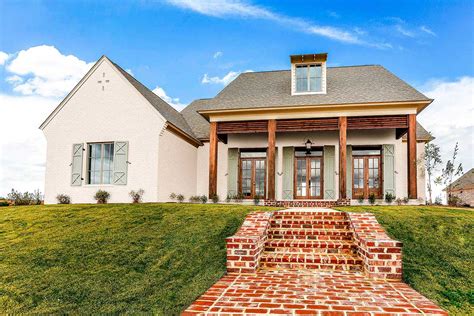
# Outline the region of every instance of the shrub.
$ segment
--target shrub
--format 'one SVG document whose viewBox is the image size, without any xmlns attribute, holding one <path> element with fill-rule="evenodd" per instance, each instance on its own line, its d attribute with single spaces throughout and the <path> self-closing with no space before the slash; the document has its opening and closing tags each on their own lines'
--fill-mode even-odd
<svg viewBox="0 0 474 316">
<path fill-rule="evenodd" d="M 395 195 L 391 193 L 387 192 L 385 195 L 385 201 L 389 204 L 391 204 L 395 198 Z"/>
<path fill-rule="evenodd" d="M 173 202 L 177 197 L 177 195 L 175 193 L 171 193 L 169 196 L 169 197 Z"/>
<path fill-rule="evenodd" d="M 408 204 L 409 200 L 409 198 L 408 197 L 404 197 L 403 199 L 403 203 L 406 204 Z"/>
<path fill-rule="evenodd" d="M 135 191 L 131 190 L 129 194 L 132 199 L 133 203 L 140 203 L 142 200 L 142 196 L 143 198 L 144 190 L 142 189 L 137 190 L 139 191 Z"/>
<path fill-rule="evenodd" d="M 202 195 L 198 198 L 200 198 L 201 203 L 206 204 L 208 201 L 208 197 L 206 195 Z"/>
<path fill-rule="evenodd" d="M 375 199 L 376 201 L 375 194 L 373 193 L 371 193 L 368 198 L 370 204 L 373 205 L 375 204 Z"/>
<path fill-rule="evenodd" d="M 0 207 L 9 206 L 9 203 L 6 201 L 0 201 Z"/>
<path fill-rule="evenodd" d="M 435 205 L 442 205 L 442 198 L 439 196 L 435 198 Z"/>
<path fill-rule="evenodd" d="M 108 201 L 110 197 L 110 193 L 104 190 L 99 189 L 96 193 L 95 192 L 94 198 L 97 202 L 97 204 L 106 204 Z"/>
<path fill-rule="evenodd" d="M 457 196 L 456 196 L 453 195 L 448 198 L 447 202 L 449 206 L 458 206 L 462 204 L 462 200 Z"/>
<path fill-rule="evenodd" d="M 200 196 L 192 196 L 189 198 L 189 202 L 194 203 L 199 203 L 201 201 Z M 184 198 L 183 199 L 184 201 Z"/>
<path fill-rule="evenodd" d="M 59 204 L 69 204 L 71 203 L 71 199 L 70 196 L 69 196 L 65 194 L 58 194 L 56 197 L 57 200 Z"/>
<path fill-rule="evenodd" d="M 362 196 L 361 195 L 358 199 L 358 203 L 361 204 L 364 202 L 364 197 Z"/>
<path fill-rule="evenodd" d="M 219 196 L 216 194 L 215 194 L 211 196 L 211 199 L 214 204 L 218 203 L 220 200 Z"/>
<path fill-rule="evenodd" d="M 41 190 L 35 190 L 33 194 L 32 195 L 32 204 L 35 205 L 41 205 L 43 202 L 43 194 L 39 191 Z"/>
<path fill-rule="evenodd" d="M 184 195 L 183 194 L 180 194 L 176 195 L 176 198 L 179 203 L 182 203 L 185 199 Z"/>
<path fill-rule="evenodd" d="M 237 193 L 239 194 L 234 195 L 233 200 L 238 203 L 242 202 L 243 198 L 244 200 L 244 195 L 241 193 Z"/>
<path fill-rule="evenodd" d="M 395 200 L 395 201 L 398 206 L 400 206 L 402 203 L 402 199 L 398 198 Z"/>
<path fill-rule="evenodd" d="M 7 196 L 8 199 L 12 201 L 14 205 L 29 205 L 36 204 L 37 195 L 35 197 L 35 193 L 38 193 L 39 196 L 39 191 L 34 191 L 36 192 L 34 193 L 26 192 L 22 193 L 13 189 L 12 189 L 10 193 Z M 41 204 L 41 199 L 40 202 Z"/>
<path fill-rule="evenodd" d="M 254 204 L 255 205 L 259 205 L 260 201 L 260 197 L 261 199 L 260 195 L 255 195 L 254 200 L 253 198 Z"/>
<path fill-rule="evenodd" d="M 233 197 L 231 197 L 233 196 L 229 194 L 226 196 L 226 200 L 224 200 L 228 203 L 230 203 Z"/>
</svg>

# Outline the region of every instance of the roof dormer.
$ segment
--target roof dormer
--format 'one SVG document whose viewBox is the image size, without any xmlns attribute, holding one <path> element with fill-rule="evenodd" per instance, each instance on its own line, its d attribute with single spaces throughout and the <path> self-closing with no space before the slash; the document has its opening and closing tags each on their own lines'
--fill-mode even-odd
<svg viewBox="0 0 474 316">
<path fill-rule="evenodd" d="M 323 53 L 319 54 L 290 55 L 291 65 L 291 94 L 294 95 L 322 94 L 326 94 L 326 67 L 327 53 Z"/>
</svg>

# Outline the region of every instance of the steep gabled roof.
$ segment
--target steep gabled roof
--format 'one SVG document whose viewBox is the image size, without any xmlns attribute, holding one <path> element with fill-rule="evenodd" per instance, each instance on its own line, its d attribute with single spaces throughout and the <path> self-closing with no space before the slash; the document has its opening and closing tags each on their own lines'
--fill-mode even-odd
<svg viewBox="0 0 474 316">
<path fill-rule="evenodd" d="M 453 190 L 457 190 L 470 189 L 474 188 L 474 168 L 472 168 L 464 174 L 450 185 Z M 447 188 L 443 189 L 447 191 Z"/>
<path fill-rule="evenodd" d="M 216 96 L 209 104 L 209 109 L 219 110 L 265 108 L 272 107 L 307 106 L 346 104 L 375 103 L 421 101 L 431 102 L 431 100 L 380 65 L 369 65 L 365 66 L 327 67 L 327 94 L 291 95 L 291 71 L 289 70 L 242 73 Z"/>
<path fill-rule="evenodd" d="M 416 127 L 416 131 L 417 141 L 422 141 L 429 142 L 435 139 L 421 124 L 417 121 Z M 407 134 L 404 134 L 402 138 L 405 142 L 407 139 Z"/>
<path fill-rule="evenodd" d="M 103 59 L 111 63 L 140 94 L 162 115 L 167 122 L 186 135 L 195 142 L 200 143 L 194 134 L 191 128 L 181 114 L 175 109 L 150 90 L 122 68 L 104 55 L 95 63 L 87 73 L 46 119 L 40 126 L 42 130 L 47 124 L 65 104 L 69 99 L 80 87 L 95 70 Z"/>
<path fill-rule="evenodd" d="M 198 139 L 205 140 L 209 139 L 209 123 L 202 115 L 198 113 L 198 110 L 208 109 L 208 104 L 212 99 L 199 99 L 194 101 L 181 111 L 181 113 L 192 129 L 194 134 Z"/>
<path fill-rule="evenodd" d="M 112 63 L 122 74 L 143 96 L 167 121 L 173 125 L 181 130 L 189 136 L 193 138 L 196 138 L 191 128 L 186 121 L 182 115 L 175 109 L 149 89 L 127 72 L 118 65 L 113 62 Z"/>
</svg>

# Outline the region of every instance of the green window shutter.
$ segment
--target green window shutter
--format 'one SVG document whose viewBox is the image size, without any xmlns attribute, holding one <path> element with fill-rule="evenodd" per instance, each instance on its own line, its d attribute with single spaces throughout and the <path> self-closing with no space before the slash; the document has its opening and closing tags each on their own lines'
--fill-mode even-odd
<svg viewBox="0 0 474 316">
<path fill-rule="evenodd" d="M 384 144 L 383 147 L 383 184 L 384 196 L 386 193 L 390 193 L 395 196 L 395 161 L 394 144 Z"/>
<path fill-rule="evenodd" d="M 293 194 L 294 172 L 294 147 L 284 147 L 283 150 L 283 194 L 282 196 L 284 200 L 293 200 Z"/>
<path fill-rule="evenodd" d="M 324 146 L 324 167 L 323 165 L 324 171 L 324 198 L 329 200 L 336 199 L 335 194 L 335 146 Z"/>
<path fill-rule="evenodd" d="M 239 153 L 237 148 L 229 148 L 228 151 L 228 164 L 227 187 L 227 193 L 230 197 L 231 196 L 237 195 L 238 191 L 238 163 Z"/>
<path fill-rule="evenodd" d="M 73 144 L 72 156 L 71 169 L 71 185 L 74 186 L 81 186 L 82 184 L 83 159 L 84 145 L 82 144 Z"/>
<path fill-rule="evenodd" d="M 118 185 L 127 185 L 128 161 L 128 150 L 129 144 L 125 141 L 115 141 L 114 144 L 114 158 L 113 165 L 114 163 L 113 180 L 113 184 Z"/>
<path fill-rule="evenodd" d="M 353 172 L 352 167 L 352 146 L 348 145 L 347 147 L 346 154 L 347 165 L 346 174 L 346 195 L 347 199 L 352 199 L 352 176 Z"/>
</svg>

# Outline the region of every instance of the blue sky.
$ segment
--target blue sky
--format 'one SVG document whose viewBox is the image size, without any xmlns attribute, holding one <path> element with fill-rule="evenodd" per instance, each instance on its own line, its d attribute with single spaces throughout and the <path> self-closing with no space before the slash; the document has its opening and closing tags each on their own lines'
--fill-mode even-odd
<svg viewBox="0 0 474 316">
<path fill-rule="evenodd" d="M 474 36 L 473 1 L 467 1 L 236 1 L 227 0 L 201 1 L 184 0 L 154 1 L 8 1 L 0 1 L 0 98 L 0 114 L 11 116 L 20 121 L 18 108 L 34 107 L 35 118 L 25 120 L 33 125 L 49 111 L 81 76 L 90 64 L 104 54 L 129 71 L 139 80 L 162 96 L 179 108 L 198 98 L 212 97 L 241 71 L 289 69 L 289 54 L 327 52 L 329 65 L 336 66 L 367 64 L 381 64 L 397 75 L 429 96 L 441 100 L 419 118 L 433 132 L 450 114 L 450 124 L 438 129 L 438 140 L 445 148 L 445 155 L 456 140 L 463 140 L 461 158 L 466 167 L 473 167 L 472 122 L 473 118 Z M 19 156 L 25 153 L 17 149 L 19 143 L 27 144 L 29 137 L 40 143 L 35 151 L 38 158 L 44 151 L 36 128 L 35 135 L 22 132 L 23 138 L 1 142 L 0 196 L 11 183 L 28 189 L 41 185 L 44 171 L 44 158 L 20 163 L 6 152 L 14 146 Z M 17 174 L 33 161 L 37 165 L 34 178 L 21 182 Z M 45 65 L 65 69 L 61 74 L 51 74 L 46 70 L 37 70 Z M 43 46 L 56 50 L 60 55 L 55 60 L 48 60 L 48 56 L 54 56 L 54 51 L 34 49 Z M 21 124 L 11 124 L 3 132 L 10 133 Z M 64 63 L 54 64 L 60 57 L 64 59 Z M 460 130 L 452 136 L 445 136 L 453 133 L 453 128 Z M 461 114 L 460 120 L 452 113 Z M 25 58 L 19 60 L 22 50 Z"/>
</svg>

